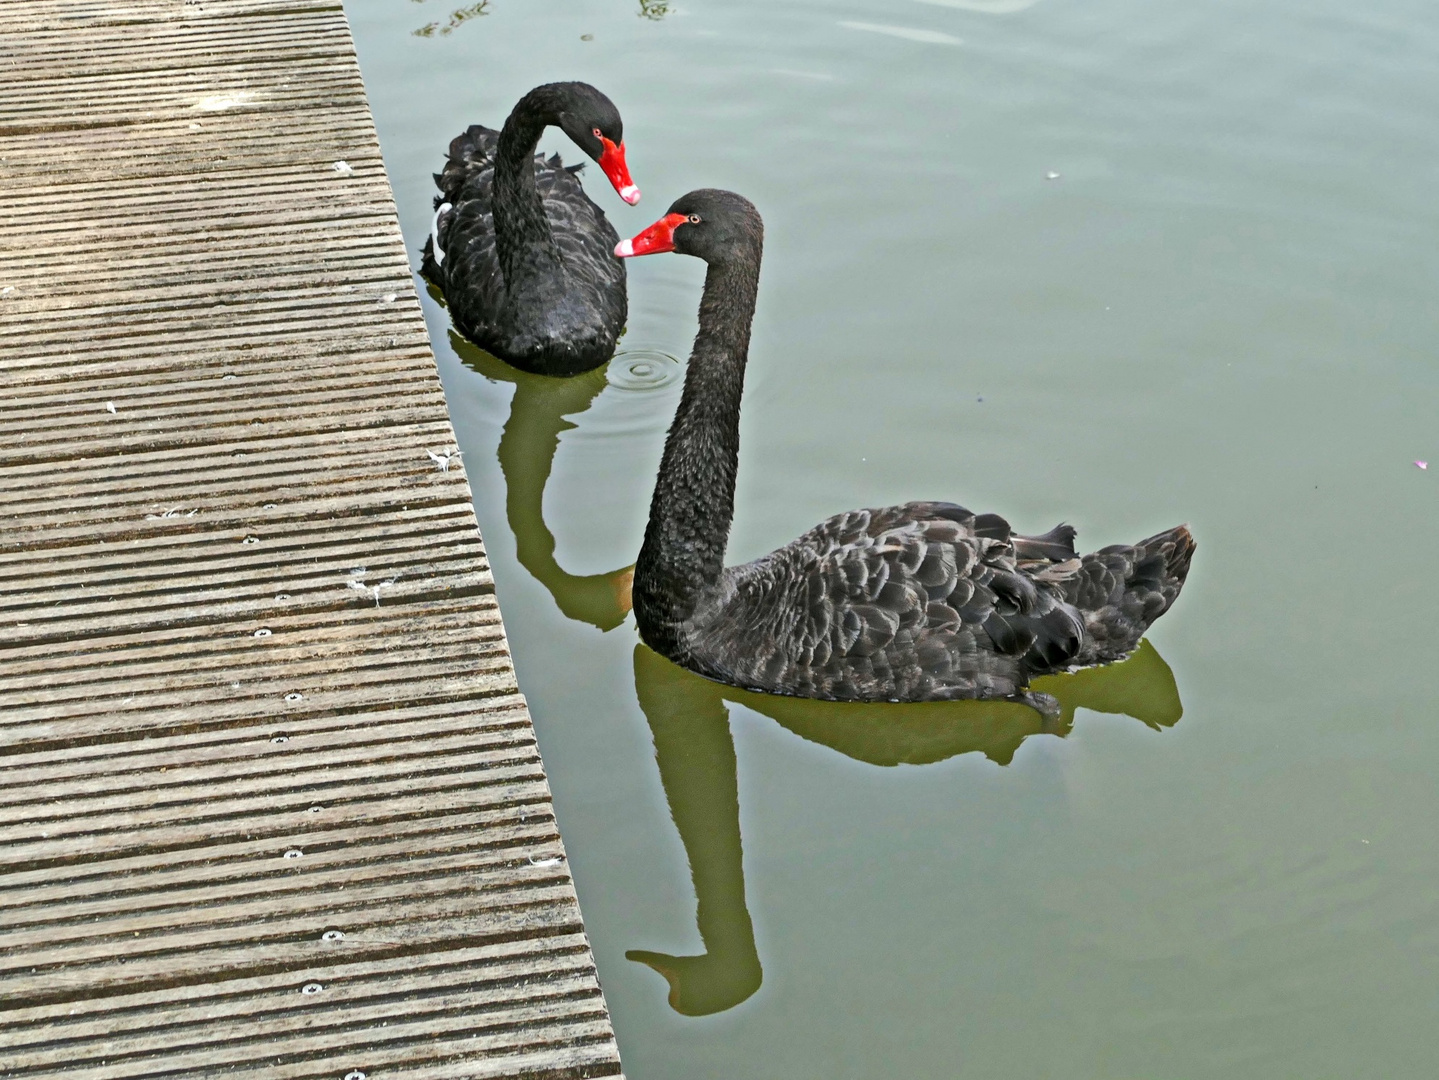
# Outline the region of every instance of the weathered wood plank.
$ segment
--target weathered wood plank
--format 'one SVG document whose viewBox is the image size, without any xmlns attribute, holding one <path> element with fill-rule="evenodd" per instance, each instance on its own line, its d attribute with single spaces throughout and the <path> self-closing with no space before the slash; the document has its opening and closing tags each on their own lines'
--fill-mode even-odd
<svg viewBox="0 0 1439 1080">
<path fill-rule="evenodd" d="M 139 885 L 153 877 L 168 881 L 173 873 L 188 881 L 202 882 L 207 869 L 244 864 L 311 840 L 327 844 L 362 845 L 388 839 L 423 838 L 443 849 L 445 837 L 457 830 L 500 828 L 511 822 L 553 822 L 543 779 L 537 776 L 488 785 L 460 784 L 415 795 L 405 788 L 383 789 L 389 798 L 378 806 L 373 796 L 379 789 L 372 785 L 329 795 L 326 800 L 295 799 L 291 810 L 255 820 L 231 819 L 166 826 L 127 840 L 133 850 L 121 848 L 98 833 L 86 834 L 82 841 L 33 844 L 0 875 L 7 906 L 23 905 L 33 891 L 61 884 L 101 892 L 123 893 L 132 880 Z"/>
</svg>

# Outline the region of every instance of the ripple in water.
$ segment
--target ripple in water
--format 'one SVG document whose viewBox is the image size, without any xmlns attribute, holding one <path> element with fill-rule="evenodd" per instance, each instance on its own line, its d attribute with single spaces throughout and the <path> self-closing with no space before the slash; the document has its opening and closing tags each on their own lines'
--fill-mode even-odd
<svg viewBox="0 0 1439 1080">
<path fill-rule="evenodd" d="M 656 350 L 639 349 L 617 353 L 610 362 L 607 373 L 608 380 L 611 385 L 623 390 L 646 392 L 664 387 L 679 379 L 681 372 L 681 365 L 677 358 Z"/>
</svg>

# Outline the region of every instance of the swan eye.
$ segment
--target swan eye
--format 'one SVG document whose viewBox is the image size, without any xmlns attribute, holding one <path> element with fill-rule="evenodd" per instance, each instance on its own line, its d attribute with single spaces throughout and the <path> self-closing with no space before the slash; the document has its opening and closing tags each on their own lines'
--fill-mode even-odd
<svg viewBox="0 0 1439 1080">
<path fill-rule="evenodd" d="M 688 222 L 691 224 L 697 224 L 701 223 L 700 215 L 691 213 L 688 217 Z"/>
<path fill-rule="evenodd" d="M 592 134 L 598 139 L 602 139 L 603 137 L 601 130 L 597 127 L 592 129 Z"/>
</svg>

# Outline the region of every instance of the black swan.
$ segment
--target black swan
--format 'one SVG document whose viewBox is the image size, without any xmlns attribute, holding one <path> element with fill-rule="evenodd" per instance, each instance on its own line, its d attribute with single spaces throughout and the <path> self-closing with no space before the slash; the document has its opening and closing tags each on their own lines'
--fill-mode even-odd
<svg viewBox="0 0 1439 1080">
<path fill-rule="evenodd" d="M 627 314 L 625 269 L 612 253 L 619 236 L 597 205 L 588 198 L 575 174 L 581 166 L 565 168 L 557 155 L 547 160 L 534 152 L 546 126 L 557 125 L 598 164 L 623 199 L 633 206 L 641 197 L 627 170 L 620 113 L 606 96 L 586 83 L 568 82 L 539 86 L 520 99 L 499 132 L 476 124 L 451 142 L 444 171 L 434 177 L 439 190 L 431 234 L 422 251 L 422 274 L 443 293 L 456 327 L 472 341 L 518 368 L 542 374 L 567 375 L 595 368 L 610 359 Z"/>
<path fill-rule="evenodd" d="M 1183 525 L 1131 546 L 1112 546 L 1080 558 L 1073 549 L 1074 529 L 1064 524 L 1037 538 L 1014 535 L 1005 519 L 941 502 L 921 502 L 839 514 L 779 550 L 748 564 L 726 568 L 723 561 L 733 515 L 740 405 L 762 253 L 763 223 L 752 203 L 730 192 L 705 188 L 679 198 L 661 220 L 614 250 L 621 258 L 673 250 L 707 262 L 699 322 L 680 404 L 668 435 L 633 581 L 633 608 L 644 643 L 681 666 L 721 683 L 773 693 L 842 701 L 915 701 L 1008 698 L 1055 716 L 1059 706 L 1051 696 L 1025 690 L 1033 676 L 1120 659 L 1135 649 L 1147 627 L 1170 607 L 1184 583 L 1195 544 Z"/>
</svg>

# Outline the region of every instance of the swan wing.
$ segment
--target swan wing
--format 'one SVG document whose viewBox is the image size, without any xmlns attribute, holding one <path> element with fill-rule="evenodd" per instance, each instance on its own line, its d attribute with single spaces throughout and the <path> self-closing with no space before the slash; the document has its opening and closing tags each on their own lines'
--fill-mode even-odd
<svg viewBox="0 0 1439 1080">
<path fill-rule="evenodd" d="M 775 554 L 738 571 L 729 608 L 750 623 L 749 648 L 761 650 L 751 674 L 767 687 L 796 686 L 815 696 L 860 699 L 919 699 L 1009 695 L 1023 686 L 1031 672 L 1061 668 L 1080 652 L 1084 627 L 1079 614 L 1064 600 L 1063 585 L 1080 568 L 1072 547 L 1073 531 L 1064 526 L 1043 537 L 1016 537 L 1003 517 L 975 514 L 952 503 L 918 502 L 887 508 L 854 511 L 829 519 Z"/>
<path fill-rule="evenodd" d="M 481 125 L 473 125 L 450 143 L 444 169 L 433 176 L 439 192 L 435 198 L 436 211 L 431 237 L 422 248 L 421 272 L 444 291 L 453 317 L 464 334 L 483 343 L 488 339 L 492 322 L 505 305 L 506 290 L 496 251 L 492 211 L 495 157 L 499 132 Z M 436 247 L 444 254 L 436 259 Z"/>
</svg>

